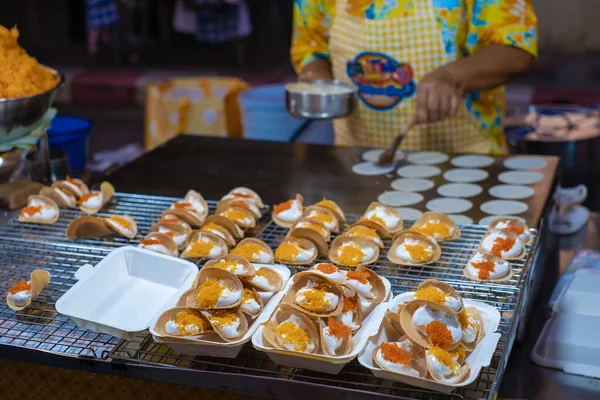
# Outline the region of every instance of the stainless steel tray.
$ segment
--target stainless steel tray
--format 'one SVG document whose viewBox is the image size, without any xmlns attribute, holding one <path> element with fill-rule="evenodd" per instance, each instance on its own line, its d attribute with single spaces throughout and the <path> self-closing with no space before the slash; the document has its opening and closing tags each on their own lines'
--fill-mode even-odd
<svg viewBox="0 0 600 400">
<path fill-rule="evenodd" d="M 137 242 L 121 238 L 83 240 L 75 242 L 67 240 L 64 233 L 67 225 L 79 212 L 74 210 L 62 210 L 59 222 L 50 226 L 21 224 L 12 219 L 0 227 L 0 290 L 3 296 L 16 279 L 25 279 L 33 268 L 45 268 L 52 274 L 52 283 L 28 309 L 17 313 L 8 308 L 3 298 L 0 307 L 0 344 L 42 350 L 73 357 L 89 357 L 133 365 L 163 367 L 201 373 L 208 372 L 225 387 L 242 390 L 234 387 L 240 378 L 250 377 L 258 383 L 242 389 L 260 395 L 265 395 L 277 385 L 322 386 L 323 390 L 350 391 L 358 395 L 428 399 L 444 398 L 493 399 L 498 389 L 514 340 L 524 300 L 524 294 L 537 244 L 537 231 L 533 232 L 536 238 L 535 244 L 528 246 L 528 259 L 513 263 L 516 272 L 513 279 L 503 284 L 483 284 L 465 280 L 461 269 L 485 232 L 485 227 L 474 225 L 461 225 L 462 236 L 460 240 L 443 244 L 443 255 L 439 262 L 431 266 L 404 268 L 393 265 L 383 257 L 372 267 L 390 280 L 394 294 L 414 289 L 422 279 L 435 278 L 452 284 L 464 297 L 484 301 L 498 308 L 502 316 L 499 328 L 502 336 L 490 366 L 483 369 L 478 379 L 470 386 L 445 395 L 375 378 L 370 372 L 354 361 L 339 374 L 334 376 L 275 365 L 262 353 L 255 350 L 248 343 L 237 358 L 231 360 L 212 357 L 193 357 L 177 354 L 164 345 L 155 343 L 148 334 L 138 335 L 135 340 L 126 341 L 77 328 L 69 319 L 55 312 L 54 303 L 75 281 L 73 274 L 82 265 L 88 263 L 95 264 L 114 248 Z M 136 219 L 141 235 L 147 233 L 150 225 L 175 198 L 117 193 L 104 212 L 98 215 L 106 216 L 116 213 L 127 213 Z M 262 222 L 250 233 L 276 248 L 287 231 L 269 222 Z M 351 215 L 348 222 L 353 222 L 359 216 Z M 301 271 L 304 267 L 292 267 L 293 272 Z M 216 203 L 208 201 L 210 208 L 214 209 Z M 387 252 L 389 241 L 382 255 Z"/>
</svg>

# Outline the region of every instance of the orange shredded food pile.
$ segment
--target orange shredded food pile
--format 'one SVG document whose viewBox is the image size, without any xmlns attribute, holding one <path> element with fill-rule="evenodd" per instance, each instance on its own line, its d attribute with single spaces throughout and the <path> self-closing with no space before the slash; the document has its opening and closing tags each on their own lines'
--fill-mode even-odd
<svg viewBox="0 0 600 400">
<path fill-rule="evenodd" d="M 478 269 L 478 275 L 479 279 L 488 279 L 491 272 L 493 272 L 495 268 L 495 262 L 492 260 L 484 260 L 486 261 L 475 262 L 470 264 L 475 268 Z"/>
<path fill-rule="evenodd" d="M 332 274 L 340 271 L 339 270 L 339 269 L 332 264 L 328 263 L 321 263 L 316 266 L 316 269 L 326 274 Z"/>
<path fill-rule="evenodd" d="M 243 303 L 246 303 L 253 299 L 255 299 L 254 294 L 254 293 L 251 289 L 247 288 L 244 288 L 244 292 L 242 300 Z"/>
<path fill-rule="evenodd" d="M 514 246 L 515 242 L 516 242 L 514 238 L 509 237 L 503 238 L 499 236 L 495 239 L 490 253 L 500 258 L 503 251 L 508 251 Z"/>
<path fill-rule="evenodd" d="M 414 299 L 427 300 L 440 304 L 444 304 L 448 296 L 449 295 L 445 293 L 432 286 L 428 286 L 430 287 L 418 290 L 414 295 Z"/>
<path fill-rule="evenodd" d="M 426 251 L 426 249 L 425 245 L 419 244 L 413 245 L 409 244 L 405 244 L 405 248 L 413 260 L 420 261 L 424 262 L 429 260 L 431 258 L 430 254 Z"/>
<path fill-rule="evenodd" d="M 221 260 L 221 261 L 215 264 L 216 267 L 233 273 L 238 267 L 240 264 L 234 261 Z"/>
<path fill-rule="evenodd" d="M 332 223 L 336 222 L 335 221 L 334 217 L 330 215 L 323 212 L 315 211 L 313 211 L 310 216 L 310 218 L 312 218 L 322 223 L 328 224 Z"/>
<path fill-rule="evenodd" d="M 357 310 L 358 308 L 358 302 L 359 300 L 357 295 L 352 296 L 354 297 L 344 297 L 344 301 L 343 306 L 342 313 L 344 313 Z"/>
<path fill-rule="evenodd" d="M 40 94 L 48 91 L 56 87 L 59 82 L 59 77 L 38 63 L 36 59 L 28 55 L 26 51 L 18 44 L 19 32 L 17 28 L 8 29 L 0 25 L 0 98 L 16 98 L 30 96 Z"/>
<path fill-rule="evenodd" d="M 114 222 L 118 225 L 127 229 L 131 229 L 131 226 L 129 221 L 125 218 L 121 216 L 115 215 L 114 215 L 109 218 L 109 219 Z"/>
<path fill-rule="evenodd" d="M 293 204 L 293 200 L 288 200 L 288 201 L 278 204 L 274 205 L 273 208 L 275 214 L 278 214 L 282 212 L 291 208 Z"/>
<path fill-rule="evenodd" d="M 207 322 L 200 316 L 190 312 L 186 311 L 180 311 L 176 316 L 174 321 L 178 326 L 179 333 L 183 335 L 188 333 L 185 328 L 190 325 L 198 327 L 200 332 L 203 332 L 207 327 Z"/>
<path fill-rule="evenodd" d="M 208 256 L 210 252 L 215 246 L 215 244 L 209 240 L 209 241 L 198 240 L 198 241 L 191 243 L 188 253 L 190 257 L 204 257 Z"/>
<path fill-rule="evenodd" d="M 141 238 L 140 243 L 145 246 L 156 245 L 161 244 L 160 240 L 151 238 L 149 239 L 142 239 Z"/>
<path fill-rule="evenodd" d="M 331 304 L 326 301 L 325 298 L 327 291 L 325 287 L 321 286 L 317 286 L 317 287 L 303 291 L 304 300 L 301 306 L 306 309 L 313 312 L 320 312 L 329 311 L 331 308 Z"/>
<path fill-rule="evenodd" d="M 348 271 L 346 275 L 347 279 L 351 279 L 356 280 L 361 283 L 366 285 L 369 281 L 368 280 L 370 276 L 371 276 L 369 272 L 365 270 L 361 270 L 361 271 L 356 270 L 352 271 L 353 270 L 349 271 Z"/>
<path fill-rule="evenodd" d="M 463 312 L 458 313 L 457 317 L 462 329 L 463 330 L 467 329 L 471 324 L 468 313 L 467 314 L 466 310 L 461 311 Z"/>
<path fill-rule="evenodd" d="M 211 222 L 208 223 L 202 226 L 201 231 L 212 232 L 216 231 L 221 233 L 225 233 L 226 229 L 221 226 Z"/>
<path fill-rule="evenodd" d="M 244 245 L 238 246 L 231 251 L 231 255 L 236 255 L 247 259 L 248 260 L 253 260 L 259 254 L 262 249 L 262 247 L 257 244 L 253 243 L 245 243 Z"/>
<path fill-rule="evenodd" d="M 374 214 L 367 219 L 377 223 L 383 227 L 386 227 L 386 225 L 385 221 L 381 218 Z"/>
<path fill-rule="evenodd" d="M 215 280 L 207 280 L 198 287 L 196 294 L 196 298 L 199 308 L 214 308 L 216 305 L 221 295 L 225 288 L 219 281 Z"/>
<path fill-rule="evenodd" d="M 367 237 L 374 238 L 378 237 L 378 235 L 375 229 L 374 229 L 359 225 L 356 226 L 352 228 L 351 228 L 349 232 L 347 233 L 351 236 L 363 236 Z"/>
<path fill-rule="evenodd" d="M 102 193 L 98 192 L 95 192 L 91 193 L 83 194 L 79 201 L 79 203 L 80 205 L 84 203 L 90 199 L 94 197 L 98 196 Z"/>
<path fill-rule="evenodd" d="M 337 210 L 337 206 L 335 202 L 332 201 L 325 198 L 322 199 L 322 200 L 316 203 L 317 206 L 321 206 L 332 210 Z"/>
<path fill-rule="evenodd" d="M 172 204 L 174 209 L 181 209 L 183 210 L 192 208 L 192 204 L 188 202 L 173 202 Z"/>
<path fill-rule="evenodd" d="M 448 239 L 450 236 L 450 229 L 447 225 L 442 222 L 438 221 L 437 222 L 433 221 L 427 221 L 423 226 L 419 227 L 415 227 L 413 230 L 423 234 L 424 235 L 431 238 L 435 238 Z"/>
<path fill-rule="evenodd" d="M 230 310 L 217 310 L 211 312 L 210 321 L 217 327 L 221 327 L 231 325 L 239 321 L 238 315 Z"/>
<path fill-rule="evenodd" d="M 458 361 L 464 359 L 465 352 L 463 348 L 459 346 L 455 351 L 449 352 L 441 348 L 436 346 L 432 346 L 427 350 L 428 354 L 433 355 L 438 361 L 447 366 L 452 370 L 456 370 L 460 368 Z"/>
<path fill-rule="evenodd" d="M 255 275 L 263 277 L 269 281 L 270 283 L 270 275 L 269 271 L 265 268 L 259 268 L 255 273 Z"/>
<path fill-rule="evenodd" d="M 382 343 L 380 347 L 383 358 L 386 360 L 396 364 L 407 365 L 413 361 L 413 357 L 396 343 L 392 342 L 393 343 Z"/>
<path fill-rule="evenodd" d="M 348 338 L 351 334 L 351 328 L 347 326 L 340 321 L 337 321 L 334 317 L 329 317 L 327 323 L 329 329 L 329 333 L 335 337 L 341 339 Z"/>
<path fill-rule="evenodd" d="M 13 286 L 9 289 L 10 294 L 15 294 L 19 292 L 27 290 L 31 290 L 31 284 L 28 282 L 24 280 L 20 280 L 20 281 L 15 282 Z"/>
<path fill-rule="evenodd" d="M 524 230 L 523 226 L 515 225 L 511 223 L 509 223 L 507 227 L 504 229 L 503 230 L 512 232 L 518 235 L 519 235 L 523 234 Z"/>
<path fill-rule="evenodd" d="M 310 229 L 315 231 L 325 238 L 327 237 L 326 229 L 322 226 L 314 223 L 309 222 L 305 222 L 300 226 L 303 228 Z"/>
<path fill-rule="evenodd" d="M 275 257 L 281 260 L 291 261 L 295 261 L 297 257 L 300 253 L 301 249 L 296 245 L 286 241 L 281 244 L 275 251 Z"/>
<path fill-rule="evenodd" d="M 339 256 L 341 264 L 349 266 L 355 266 L 359 264 L 364 256 L 364 254 L 361 247 L 351 244 L 340 248 L 340 254 Z"/>
<path fill-rule="evenodd" d="M 310 340 L 309 334 L 295 323 L 291 321 L 287 321 L 282 323 L 276 328 L 275 332 L 276 336 L 280 338 L 284 343 L 289 343 L 294 345 L 294 351 L 304 352 L 307 348 Z"/>
<path fill-rule="evenodd" d="M 43 207 L 44 206 L 40 205 L 38 206 L 28 206 L 22 209 L 21 215 L 26 215 L 30 217 L 36 214 L 37 213 L 42 211 Z"/>
<path fill-rule="evenodd" d="M 425 328 L 426 334 L 432 344 L 439 347 L 444 348 L 450 347 L 453 343 L 453 341 L 451 333 L 447 326 L 439 321 L 435 320 L 427 324 Z"/>
<path fill-rule="evenodd" d="M 241 222 L 245 221 L 247 216 L 242 210 L 231 209 L 227 209 L 220 214 L 220 215 L 225 217 L 235 222 Z"/>
</svg>

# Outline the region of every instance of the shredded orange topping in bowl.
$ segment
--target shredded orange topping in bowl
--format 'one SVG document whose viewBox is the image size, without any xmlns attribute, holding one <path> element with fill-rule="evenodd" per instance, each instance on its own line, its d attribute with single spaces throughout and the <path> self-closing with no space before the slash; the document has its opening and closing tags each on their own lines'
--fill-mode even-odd
<svg viewBox="0 0 600 400">
<path fill-rule="evenodd" d="M 176 316 L 174 322 L 178 325 L 178 329 L 181 335 L 186 335 L 190 333 L 185 330 L 187 326 L 191 325 L 195 326 L 199 328 L 200 333 L 204 331 L 207 327 L 207 323 L 204 318 L 200 316 L 190 312 L 186 311 L 180 311 Z"/>
<path fill-rule="evenodd" d="M 420 227 L 416 227 L 411 230 L 413 230 L 431 238 L 439 238 L 443 240 L 450 238 L 450 229 L 447 225 L 440 221 L 434 222 L 436 221 L 429 221 Z"/>
<path fill-rule="evenodd" d="M 344 339 L 348 338 L 351 334 L 351 328 L 347 326 L 343 323 L 339 321 L 332 317 L 329 317 L 327 323 L 329 329 L 329 333 L 335 337 L 340 339 Z"/>
<path fill-rule="evenodd" d="M 374 229 L 359 225 L 358 225 L 354 227 L 353 227 L 348 231 L 348 235 L 351 236 L 363 236 L 367 237 L 374 238 L 378 237 L 378 235 L 375 229 Z"/>
<path fill-rule="evenodd" d="M 0 99 L 8 99 L 32 96 L 46 92 L 56 87 L 59 83 L 59 76 L 48 69 L 39 64 L 37 60 L 29 55 L 18 43 L 19 32 L 17 28 L 8 29 L 0 25 Z"/>
<path fill-rule="evenodd" d="M 43 206 L 41 205 L 37 205 L 39 206 L 28 206 L 22 209 L 21 214 L 21 215 L 25 215 L 30 217 L 42 211 L 43 210 Z"/>
<path fill-rule="evenodd" d="M 301 251 L 299 247 L 292 243 L 285 241 L 276 249 L 275 253 L 275 257 L 281 260 L 291 261 L 295 261 Z"/>
<path fill-rule="evenodd" d="M 291 208 L 293 204 L 293 200 L 288 200 L 288 201 L 278 204 L 277 204 L 273 206 L 273 210 L 275 214 L 278 214 Z"/>
<path fill-rule="evenodd" d="M 222 293 L 226 288 L 226 287 L 216 280 L 211 280 L 209 279 L 202 283 L 198 288 L 196 292 L 196 298 L 199 308 L 214 308 L 216 305 Z"/>
<path fill-rule="evenodd" d="M 295 323 L 291 321 L 287 321 L 282 323 L 276 328 L 275 332 L 276 336 L 280 338 L 284 343 L 289 343 L 294 345 L 294 351 L 304 352 L 307 348 L 310 340 L 309 335 L 306 331 L 301 328 Z"/>
<path fill-rule="evenodd" d="M 514 238 L 509 237 L 503 238 L 498 236 L 494 241 L 492 248 L 490 252 L 493 256 L 501 257 L 503 251 L 509 251 L 513 247 L 516 242 Z"/>
<path fill-rule="evenodd" d="M 430 260 L 431 256 L 430 255 L 426 250 L 426 249 L 425 245 L 421 244 L 412 245 L 410 244 L 406 244 L 405 247 L 411 258 L 416 261 L 425 262 L 429 260 Z"/>
<path fill-rule="evenodd" d="M 113 222 L 122 227 L 127 229 L 131 229 L 131 226 L 129 220 L 121 216 L 117 215 L 114 215 L 109 218 L 112 222 Z"/>
<path fill-rule="evenodd" d="M 15 294 L 22 291 L 31 290 L 31 286 L 32 287 L 30 283 L 24 280 L 20 280 L 20 281 L 15 282 L 13 286 L 10 289 L 9 287 L 9 291 L 11 294 Z"/>
<path fill-rule="evenodd" d="M 334 273 L 339 272 L 339 269 L 332 264 L 328 263 L 321 263 L 316 266 L 316 269 L 324 273 L 329 275 Z"/>
<path fill-rule="evenodd" d="M 188 253 L 189 257 L 204 257 L 208 256 L 210 252 L 216 245 L 211 241 L 207 241 L 199 240 L 194 242 L 189 245 L 190 247 Z"/>
<path fill-rule="evenodd" d="M 495 262 L 492 260 L 487 260 L 479 262 L 472 262 L 471 264 L 474 268 L 478 269 L 478 275 L 479 279 L 489 279 L 490 273 L 494 271 L 495 269 Z"/>
<path fill-rule="evenodd" d="M 432 344 L 439 347 L 444 348 L 450 347 L 453 343 L 452 335 L 450 331 L 445 324 L 439 321 L 435 320 L 426 325 L 425 330 L 427 336 Z"/>
<path fill-rule="evenodd" d="M 238 315 L 230 310 L 215 310 L 210 313 L 210 319 L 211 323 L 217 327 L 221 327 L 231 325 L 238 321 L 239 321 Z"/>
<path fill-rule="evenodd" d="M 158 245 L 162 244 L 160 240 L 151 238 L 147 239 L 141 239 L 140 242 L 142 245 L 147 246 L 154 245 Z"/>
<path fill-rule="evenodd" d="M 381 352 L 384 359 L 395 364 L 406 365 L 413 361 L 413 357 L 396 343 L 392 342 L 390 343 L 382 343 L 380 347 Z"/>
<path fill-rule="evenodd" d="M 347 279 L 350 279 L 355 280 L 363 284 L 367 284 L 371 275 L 368 271 L 364 270 L 360 271 L 356 270 L 352 271 L 348 271 L 346 275 Z"/>
<path fill-rule="evenodd" d="M 415 292 L 414 297 L 416 299 L 424 300 L 428 300 L 440 304 L 444 304 L 449 294 L 443 292 L 432 286 L 426 287 Z"/>
<path fill-rule="evenodd" d="M 359 299 L 357 295 L 352 296 L 354 297 L 344 297 L 344 301 L 343 306 L 342 313 L 344 313 L 357 310 L 359 306 Z"/>
<path fill-rule="evenodd" d="M 90 199 L 100 195 L 102 193 L 98 192 L 93 192 L 91 193 L 83 194 L 79 201 L 79 203 L 80 205 L 84 203 Z"/>
<path fill-rule="evenodd" d="M 255 243 L 246 243 L 238 246 L 231 250 L 231 254 L 239 256 L 245 258 L 250 261 L 254 260 L 259 254 L 263 249 L 261 246 Z"/>
<path fill-rule="evenodd" d="M 343 265 L 352 266 L 356 266 L 363 260 L 364 254 L 361 247 L 352 244 L 345 246 L 339 248 L 339 255 L 340 261 Z"/>
<path fill-rule="evenodd" d="M 225 217 L 237 223 L 243 223 L 247 218 L 247 216 L 245 212 L 241 210 L 233 209 L 227 209 L 220 213 L 220 215 Z"/>
</svg>

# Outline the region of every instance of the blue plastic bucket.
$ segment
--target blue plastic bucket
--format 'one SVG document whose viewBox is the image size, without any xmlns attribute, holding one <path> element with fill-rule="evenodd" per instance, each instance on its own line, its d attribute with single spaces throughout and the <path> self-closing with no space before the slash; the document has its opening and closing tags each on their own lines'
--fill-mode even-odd
<svg viewBox="0 0 600 400">
<path fill-rule="evenodd" d="M 297 119 L 291 116 L 287 111 L 285 104 L 285 84 L 277 84 L 273 85 L 260 86 L 247 90 L 240 95 L 240 104 L 242 113 L 244 133 L 244 137 L 250 139 L 277 141 L 289 141 L 293 139 L 302 128 L 306 125 L 307 121 Z"/>
<path fill-rule="evenodd" d="M 67 152 L 70 169 L 76 171 L 81 171 L 85 170 L 88 150 L 88 138 L 91 133 L 92 125 L 91 121 L 76 117 L 60 115 L 52 119 L 51 126 L 47 132 L 48 136 L 48 141 L 50 149 L 59 149 Z"/>
</svg>

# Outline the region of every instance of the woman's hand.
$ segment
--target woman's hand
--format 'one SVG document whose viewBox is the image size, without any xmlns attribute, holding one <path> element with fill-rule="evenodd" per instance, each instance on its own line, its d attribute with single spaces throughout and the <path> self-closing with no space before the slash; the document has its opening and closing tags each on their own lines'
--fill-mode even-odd
<svg viewBox="0 0 600 400">
<path fill-rule="evenodd" d="M 305 65 L 298 77 L 298 80 L 301 81 L 311 82 L 317 80 L 332 80 L 331 65 L 327 60 L 321 59 L 316 59 Z"/>
<path fill-rule="evenodd" d="M 452 73 L 443 66 L 424 76 L 417 84 L 416 103 L 416 120 L 418 124 L 431 123 L 441 121 L 451 116 L 456 115 L 461 104 L 463 85 L 454 77 Z"/>
</svg>

